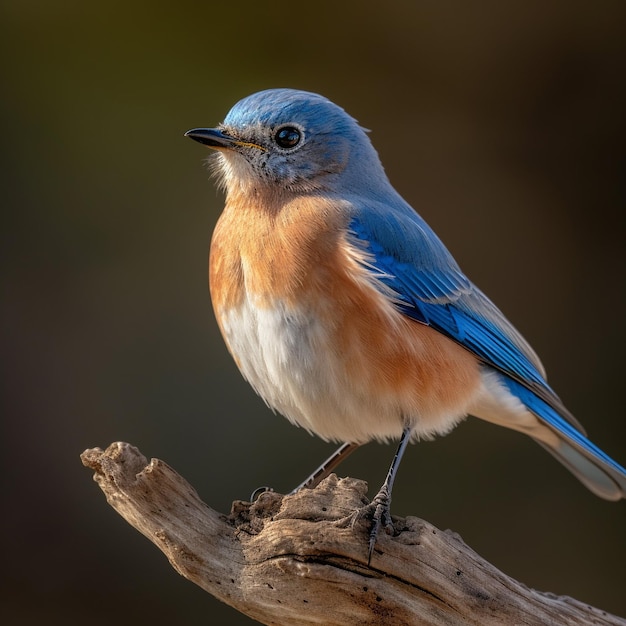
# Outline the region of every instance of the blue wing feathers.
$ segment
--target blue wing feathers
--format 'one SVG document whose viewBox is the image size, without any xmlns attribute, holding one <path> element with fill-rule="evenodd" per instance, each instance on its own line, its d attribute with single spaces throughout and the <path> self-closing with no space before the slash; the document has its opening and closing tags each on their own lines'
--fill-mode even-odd
<svg viewBox="0 0 626 626">
<path fill-rule="evenodd" d="M 467 279 L 443 244 L 421 218 L 407 204 L 389 208 L 388 204 L 383 207 L 360 208 L 350 221 L 349 229 L 359 246 L 369 257 L 368 261 L 379 273 L 380 280 L 393 291 L 398 306 L 403 313 L 417 321 L 431 326 L 465 347 L 483 362 L 504 374 L 501 378 L 511 393 L 560 437 L 560 444 L 553 446 L 542 444 L 594 492 L 608 499 L 618 499 L 626 494 L 626 470 L 587 439 L 583 428 L 569 412 L 545 380 L 544 368 L 532 349 L 487 297 Z"/>
<path fill-rule="evenodd" d="M 483 360 L 504 372 L 545 387 L 556 398 L 545 382 L 542 367 L 536 355 L 496 308 L 462 273 L 444 246 L 424 223 L 419 229 L 404 228 L 402 232 L 403 246 L 398 248 L 398 236 L 392 225 L 378 224 L 375 229 L 359 215 L 350 222 L 350 230 L 366 247 L 366 251 L 374 257 L 374 264 L 382 274 L 381 280 L 396 293 L 401 308 L 406 315 L 436 328 L 466 347 Z M 413 241 L 415 252 L 406 248 L 406 238 Z M 430 252 L 425 258 L 424 249 Z"/>
<path fill-rule="evenodd" d="M 350 231 L 371 258 L 371 262 L 381 273 L 381 281 L 395 292 L 399 308 L 408 316 L 433 327 L 465 347 L 486 363 L 522 384 L 549 404 L 557 408 L 563 417 L 582 432 L 582 427 L 568 411 L 546 381 L 542 364 L 532 349 L 487 297 L 467 279 L 443 244 L 421 218 L 412 209 L 395 212 L 387 207 L 383 209 L 360 209 L 350 222 Z"/>
</svg>

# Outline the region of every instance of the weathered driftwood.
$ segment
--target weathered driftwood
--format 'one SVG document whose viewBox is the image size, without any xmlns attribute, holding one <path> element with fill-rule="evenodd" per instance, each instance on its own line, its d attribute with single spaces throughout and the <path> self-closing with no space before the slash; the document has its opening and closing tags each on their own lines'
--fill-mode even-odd
<svg viewBox="0 0 626 626">
<path fill-rule="evenodd" d="M 261 623 L 285 626 L 309 624 L 340 625 L 366 624 L 405 625 L 479 624 L 483 626 L 509 624 L 538 625 L 608 624 L 626 626 L 626 621 L 570 598 L 535 591 L 506 576 L 470 549 L 455 533 L 440 530 L 417 518 L 394 518 L 395 534 L 381 532 L 369 567 L 367 561 L 369 520 L 353 516 L 355 511 L 367 504 L 365 482 L 331 475 L 313 490 L 306 489 L 288 497 L 272 492 L 263 493 L 254 503 L 234 502 L 230 515 L 219 514 L 202 502 L 193 488 L 165 463 L 155 458 L 148 463 L 138 449 L 126 443 L 114 443 L 104 451 L 98 448 L 85 451 L 81 457 L 84 465 L 95 471 L 95 478 L 112 508 L 161 549 L 178 572 L 224 602 Z"/>
</svg>

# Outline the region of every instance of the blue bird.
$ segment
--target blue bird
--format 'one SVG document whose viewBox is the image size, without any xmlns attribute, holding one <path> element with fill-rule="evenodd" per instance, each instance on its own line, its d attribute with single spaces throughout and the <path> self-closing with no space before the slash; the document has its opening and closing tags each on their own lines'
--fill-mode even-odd
<svg viewBox="0 0 626 626">
<path fill-rule="evenodd" d="M 355 449 L 368 441 L 401 441 L 384 483 L 370 505 L 373 521 L 369 547 L 370 559 L 379 529 L 390 522 L 391 493 L 396 472 L 408 442 L 445 434 L 469 414 L 527 434 L 553 455 L 596 495 L 612 501 L 626 497 L 626 470 L 588 440 L 583 429 L 547 383 L 544 368 L 534 351 L 491 301 L 464 274 L 437 235 L 391 185 L 365 131 L 339 107 L 320 95 L 288 89 L 272 89 L 251 95 L 236 104 L 217 128 L 196 128 L 185 134 L 216 151 L 214 168 L 226 194 L 226 205 L 213 234 L 210 257 L 210 288 L 215 315 L 227 345 L 244 377 L 271 408 L 323 439 L 341 442 L 343 446 L 300 487 L 313 487 Z"/>
</svg>

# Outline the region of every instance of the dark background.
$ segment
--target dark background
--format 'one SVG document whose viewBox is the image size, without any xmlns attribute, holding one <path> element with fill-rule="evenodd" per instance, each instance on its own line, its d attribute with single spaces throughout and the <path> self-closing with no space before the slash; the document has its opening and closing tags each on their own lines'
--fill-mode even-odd
<svg viewBox="0 0 626 626">
<path fill-rule="evenodd" d="M 110 509 L 77 455 L 84 449 L 124 439 L 171 464 L 195 486 L 207 504 L 222 511 L 263 483 L 285 492 L 299 482 L 332 448 L 270 413 L 241 378 L 226 352 L 213 319 L 206 284 L 206 250 L 223 202 L 203 165 L 206 149 L 182 137 L 187 128 L 217 124 L 235 101 L 261 88 L 290 86 L 320 92 L 337 102 L 368 128 L 393 183 L 435 228 L 472 279 L 492 297 L 541 354 L 553 385 L 599 446 L 626 463 L 624 416 L 624 283 L 626 5 L 622 2 L 314 2 L 57 2 L 4 0 L 0 12 L 2 159 L 2 446 L 3 624 L 132 624 L 240 624 L 251 623 L 177 575 L 163 556 Z M 625 616 L 626 506 L 594 498 L 536 444 L 518 434 L 470 419 L 448 437 L 413 447 L 404 459 L 394 494 L 394 513 L 421 516 L 442 528 L 452 528 L 494 565 L 534 588 L 571 596 Z M 373 494 L 382 482 L 394 448 L 372 444 L 356 453 L 338 472 L 368 479 Z"/>
</svg>

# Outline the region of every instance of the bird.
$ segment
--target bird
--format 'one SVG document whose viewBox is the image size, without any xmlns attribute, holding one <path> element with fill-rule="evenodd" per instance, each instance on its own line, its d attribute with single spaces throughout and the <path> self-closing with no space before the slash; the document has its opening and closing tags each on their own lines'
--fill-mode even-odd
<svg viewBox="0 0 626 626">
<path fill-rule="evenodd" d="M 212 235 L 209 259 L 209 286 L 214 313 L 223 338 L 242 375 L 271 409 L 318 437 L 342 446 L 297 488 L 314 487 L 359 446 L 372 441 L 400 441 L 383 485 L 368 506 L 372 519 L 367 551 L 369 564 L 380 529 L 391 525 L 391 494 L 397 471 L 408 443 L 447 434 L 468 415 L 524 433 L 546 449 L 598 497 L 614 501 L 626 497 L 626 470 L 587 438 L 586 432 L 547 383 L 545 369 L 536 353 L 490 299 L 466 277 L 447 248 L 419 214 L 391 185 L 367 132 L 354 118 L 324 96 L 301 90 L 282 88 L 259 91 L 237 102 L 217 127 L 189 129 L 184 135 L 216 151 L 211 164 L 219 186 L 225 191 L 225 205 Z"/>
</svg>

